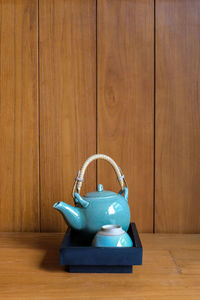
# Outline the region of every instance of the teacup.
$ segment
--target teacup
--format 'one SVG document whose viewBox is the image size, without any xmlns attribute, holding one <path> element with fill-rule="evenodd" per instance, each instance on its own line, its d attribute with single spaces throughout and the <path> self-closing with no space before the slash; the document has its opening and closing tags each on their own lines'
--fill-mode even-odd
<svg viewBox="0 0 200 300">
<path fill-rule="evenodd" d="M 129 235 L 123 230 L 121 226 L 117 225 L 106 225 L 102 226 L 100 231 L 96 234 L 92 242 L 92 246 L 97 247 L 132 247 L 133 245 L 133 243 Z"/>
</svg>

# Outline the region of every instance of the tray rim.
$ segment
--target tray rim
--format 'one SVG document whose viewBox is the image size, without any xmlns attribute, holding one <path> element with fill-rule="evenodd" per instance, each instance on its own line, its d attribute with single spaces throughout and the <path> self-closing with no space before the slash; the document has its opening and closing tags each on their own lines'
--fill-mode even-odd
<svg viewBox="0 0 200 300">
<path fill-rule="evenodd" d="M 70 229 L 67 230 L 60 248 L 60 264 L 67 266 L 82 266 L 83 268 L 89 266 L 96 266 L 98 269 L 98 266 L 124 266 L 142 265 L 143 250 L 139 235 L 135 224 L 131 222 L 129 229 L 130 236 L 134 243 L 134 247 L 103 247 L 81 246 L 69 246 L 70 240 Z"/>
<path fill-rule="evenodd" d="M 60 247 L 60 250 L 65 249 L 83 249 L 81 250 L 87 249 L 85 250 L 91 249 L 97 250 L 95 249 L 108 249 L 113 251 L 114 250 L 118 250 L 122 251 L 128 249 L 141 249 L 143 248 L 142 245 L 137 229 L 136 224 L 133 222 L 131 222 L 128 230 L 130 229 L 132 230 L 134 239 L 133 242 L 134 245 L 131 247 L 120 247 L 122 248 L 116 247 L 101 247 L 83 246 L 66 246 L 67 241 L 72 230 L 70 227 L 66 231 Z"/>
</svg>

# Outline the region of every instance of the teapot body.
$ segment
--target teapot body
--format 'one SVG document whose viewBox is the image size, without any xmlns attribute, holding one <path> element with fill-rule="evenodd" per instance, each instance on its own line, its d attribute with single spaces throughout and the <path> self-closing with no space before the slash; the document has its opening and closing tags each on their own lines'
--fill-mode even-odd
<svg viewBox="0 0 200 300">
<path fill-rule="evenodd" d="M 128 188 L 123 174 L 113 159 L 106 155 L 102 154 L 94 154 L 85 161 L 76 178 L 73 189 L 72 194 L 75 203 L 75 207 L 61 201 L 55 203 L 53 207 L 61 213 L 67 224 L 82 235 L 88 238 L 95 235 L 100 230 L 103 225 L 116 225 L 121 226 L 124 231 L 127 231 L 130 223 L 130 211 L 128 203 Z M 82 184 L 84 180 L 84 176 L 86 169 L 90 163 L 97 159 L 103 159 L 110 163 L 114 169 L 121 188 L 120 192 L 116 193 L 112 191 L 104 191 L 101 184 L 98 185 L 97 191 L 87 193 L 83 198 L 80 194 Z"/>
<path fill-rule="evenodd" d="M 104 198 L 88 198 L 83 197 L 83 200 L 87 201 L 88 204 L 87 207 L 82 207 L 81 209 L 84 216 L 85 221 L 85 225 L 82 230 L 85 235 L 93 235 L 100 230 L 103 225 L 108 224 L 116 224 L 122 227 L 124 231 L 127 231 L 130 223 L 130 211 L 129 207 L 128 202 L 122 195 L 116 193 L 116 195 Z"/>
</svg>

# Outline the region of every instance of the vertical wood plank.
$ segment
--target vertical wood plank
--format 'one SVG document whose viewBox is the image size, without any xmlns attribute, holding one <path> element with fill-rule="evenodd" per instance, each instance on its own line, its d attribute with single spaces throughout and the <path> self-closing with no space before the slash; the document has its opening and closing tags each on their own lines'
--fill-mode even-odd
<svg viewBox="0 0 200 300">
<path fill-rule="evenodd" d="M 40 131 L 41 195 L 41 225 L 42 231 L 56 231 L 65 230 L 66 226 L 61 216 L 52 206 L 56 201 L 63 201 L 73 204 L 71 193 L 74 180 L 81 165 L 88 156 L 96 153 L 96 2 L 92 0 L 62 0 L 58 1 L 48 0 L 41 0 L 39 12 L 40 60 Z M 96 170 L 94 165 L 89 168 L 86 176 L 82 192 L 96 188 Z"/>
<path fill-rule="evenodd" d="M 38 146 L 38 110 L 37 87 L 37 1 L 22 0 L 14 1 L 1 0 L 0 3 L 0 133 L 0 231 L 36 231 L 39 229 L 38 215 Z"/>
<path fill-rule="evenodd" d="M 158 0 L 156 4 L 156 59 L 157 63 L 156 74 L 156 171 L 156 218 L 155 223 L 157 232 L 182 232 L 186 233 L 191 232 L 195 233 L 200 231 L 200 219 L 199 215 L 200 207 L 200 103 L 200 69 L 199 65 L 200 59 L 200 1 L 194 0 L 172 1 Z"/>
<path fill-rule="evenodd" d="M 130 0 L 125 1 L 117 0 L 99 0 L 98 5 L 98 118 L 98 152 L 110 155 L 119 165 L 122 169 L 126 177 L 129 187 L 129 202 L 131 209 L 132 220 L 136 222 L 140 231 L 152 232 L 153 228 L 153 140 L 154 106 L 154 6 L 153 0 L 144 0 L 140 1 Z M 98 181 L 102 183 L 106 189 L 113 189 L 117 191 L 119 187 L 113 171 L 107 163 L 101 162 L 98 165 Z"/>
</svg>

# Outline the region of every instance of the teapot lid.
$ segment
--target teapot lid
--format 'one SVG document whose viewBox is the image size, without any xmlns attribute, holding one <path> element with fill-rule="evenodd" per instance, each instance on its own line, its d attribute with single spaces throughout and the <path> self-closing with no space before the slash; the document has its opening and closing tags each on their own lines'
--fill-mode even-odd
<svg viewBox="0 0 200 300">
<path fill-rule="evenodd" d="M 98 188 L 97 191 L 91 192 L 89 192 L 83 197 L 88 198 L 99 198 L 112 197 L 118 195 L 117 193 L 110 191 L 105 191 L 103 190 L 103 186 L 102 184 L 98 184 Z"/>
</svg>

